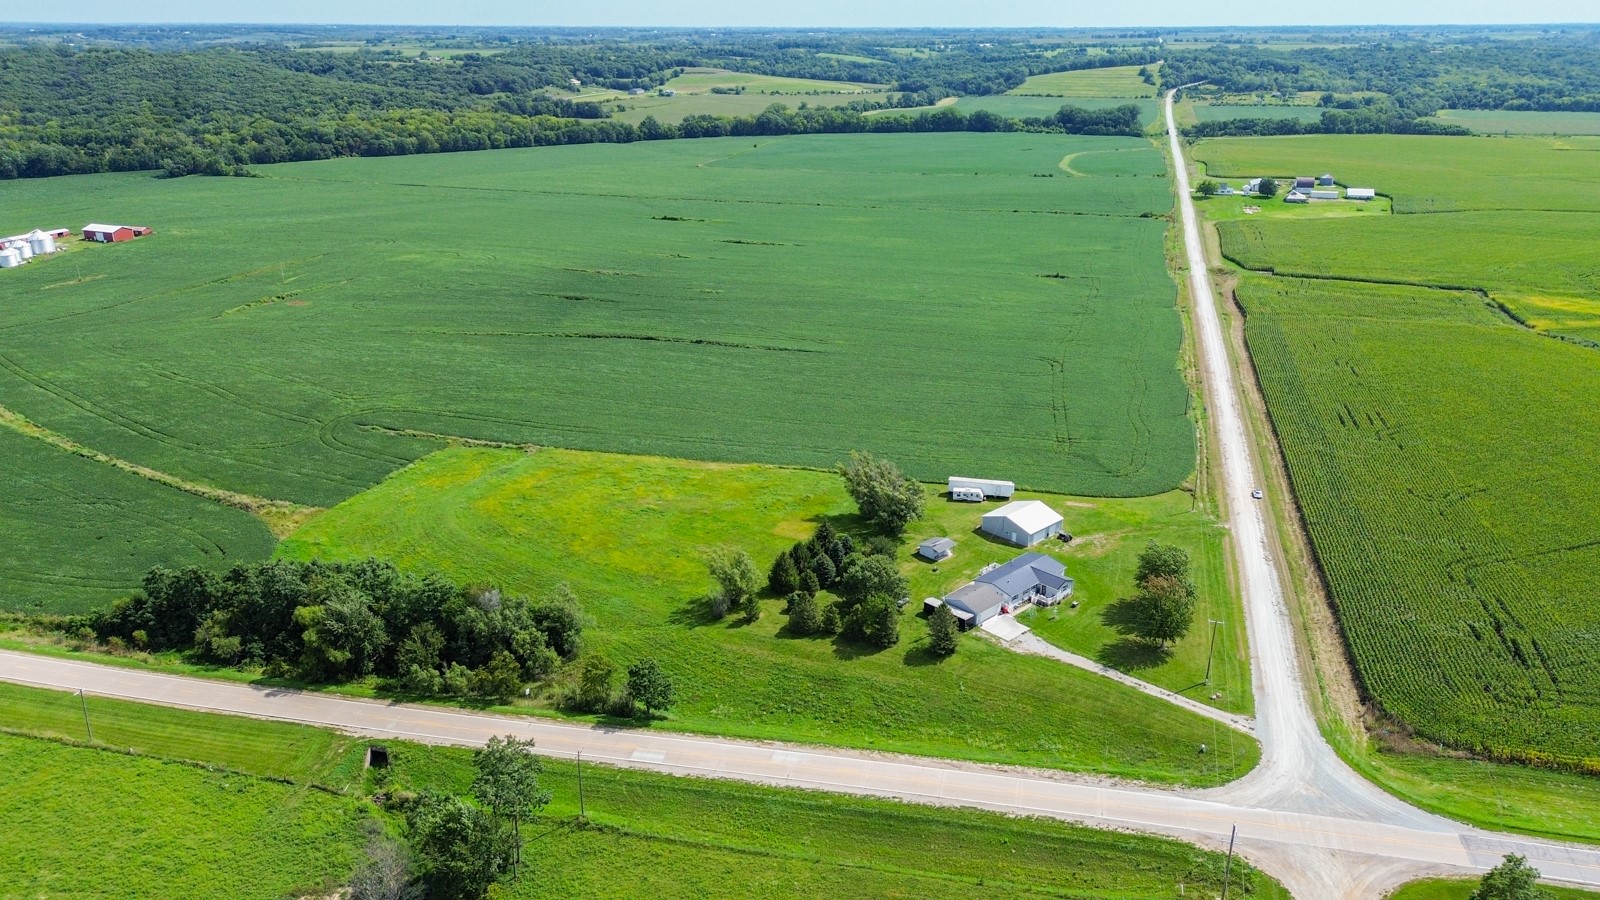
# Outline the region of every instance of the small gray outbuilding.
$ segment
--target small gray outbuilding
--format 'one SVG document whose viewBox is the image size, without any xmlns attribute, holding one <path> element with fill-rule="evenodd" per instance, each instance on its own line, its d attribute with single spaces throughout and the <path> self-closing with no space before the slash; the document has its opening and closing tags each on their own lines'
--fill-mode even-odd
<svg viewBox="0 0 1600 900">
<path fill-rule="evenodd" d="M 956 545 L 955 541 L 947 537 L 939 537 L 925 540 L 918 545 L 917 555 L 931 562 L 937 562 L 948 558 L 953 555 L 953 551 Z"/>
</svg>

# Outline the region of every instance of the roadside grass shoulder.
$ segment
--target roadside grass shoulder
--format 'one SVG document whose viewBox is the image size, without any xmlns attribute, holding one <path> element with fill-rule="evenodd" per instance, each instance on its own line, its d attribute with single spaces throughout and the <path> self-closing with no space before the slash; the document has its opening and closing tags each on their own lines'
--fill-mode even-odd
<svg viewBox="0 0 1600 900">
<path fill-rule="evenodd" d="M 321 515 L 279 547 L 291 558 L 357 558 L 375 554 L 412 569 L 432 569 L 459 580 L 496 583 L 511 591 L 540 594 L 565 581 L 575 590 L 595 624 L 585 633 L 591 648 L 623 663 L 653 655 L 678 683 L 678 698 L 664 727 L 684 731 L 816 743 L 1074 770 L 1165 782 L 1214 784 L 1233 779 L 1254 765 L 1260 751 L 1253 739 L 1091 674 L 969 637 L 954 658 L 939 662 L 924 650 L 926 627 L 912 606 L 902 615 L 900 644 L 882 652 L 838 639 L 788 636 L 777 599 L 765 600 L 760 621 L 712 620 L 705 599 L 712 586 L 695 548 L 729 544 L 748 551 L 761 569 L 824 520 L 848 530 L 859 530 L 838 476 L 821 472 L 564 451 L 448 450 L 425 459 L 371 490 Z M 911 562 L 909 541 L 900 553 L 909 573 L 923 564 Z M 982 539 L 965 539 L 967 561 Z M 969 507 L 962 515 L 975 528 L 979 514 Z M 534 707 L 549 710 L 549 698 L 535 697 Z M 1159 516 L 1142 525 L 1156 533 Z"/>
<path fill-rule="evenodd" d="M 584 821 L 580 823 L 576 765 L 547 758 L 541 783 L 554 794 L 538 828 L 528 828 L 530 871 L 507 891 L 515 897 L 622 896 L 747 896 L 753 884 L 775 898 L 914 891 L 920 896 L 970 896 L 975 888 L 996 896 L 1063 896 L 1122 900 L 1171 897 L 1174 890 L 1219 890 L 1223 863 L 1221 854 L 1172 841 L 1037 819 L 713 780 L 684 778 L 590 764 L 583 766 Z M 336 810 L 371 810 L 362 816 L 385 816 L 363 802 L 303 789 L 306 782 L 325 783 L 326 775 L 301 754 L 308 728 L 96 698 L 98 718 L 153 735 L 139 753 L 193 757 L 195 735 L 244 736 L 254 748 L 247 756 L 197 760 L 207 765 L 238 763 L 234 772 L 218 772 L 16 737 L 0 737 L 7 747 L 36 747 L 74 762 L 51 771 L 54 809 L 69 818 L 100 819 L 106 829 L 128 825 L 125 819 L 86 814 L 101 801 L 79 788 L 91 761 L 111 760 L 111 767 L 166 766 L 169 809 L 207 801 L 225 785 L 251 784 L 250 797 L 272 792 Z M 387 741 L 392 767 L 381 773 L 359 767 L 367 742 L 327 733 L 324 742 L 346 747 L 335 786 L 360 794 L 434 789 L 465 794 L 473 777 L 469 749 Z M 203 852 L 169 833 L 167 816 L 154 834 L 173 843 L 161 865 L 128 880 L 129 857 L 107 860 L 100 877 L 124 880 L 119 897 L 169 897 L 176 884 L 169 872 L 192 870 L 209 854 L 226 855 L 252 836 L 238 833 L 250 820 L 208 831 Z M 0 713 L 19 709 L 48 736 L 54 728 L 30 710 L 73 706 L 77 697 L 61 692 L 7 686 L 0 690 Z M 361 837 L 352 825 L 328 836 L 317 878 L 337 882 L 351 870 Z M 1235 859 L 1232 885 L 1246 896 L 1287 898 L 1276 881 Z M 258 849 L 244 856 L 259 871 L 265 891 L 301 870 Z M 277 803 L 278 824 L 262 833 L 271 841 L 298 821 L 290 803 Z M 251 774 L 290 778 L 296 785 L 252 782 Z M 17 773 L 6 772 L 0 782 L 10 788 Z"/>
<path fill-rule="evenodd" d="M 1428 879 L 1409 883 L 1387 896 L 1387 900 L 1468 900 L 1478 884 L 1477 879 Z M 1540 885 L 1548 900 L 1594 900 L 1598 893 L 1581 889 L 1554 885 Z"/>
<path fill-rule="evenodd" d="M 0 842 L 0 880 L 5 893 L 20 896 L 108 896 L 148 898 L 176 896 L 236 900 L 280 898 L 324 889 L 352 869 L 362 840 L 360 824 L 369 814 L 356 802 L 305 787 L 173 762 L 0 734 L 0 821 L 6 822 Z"/>
</svg>

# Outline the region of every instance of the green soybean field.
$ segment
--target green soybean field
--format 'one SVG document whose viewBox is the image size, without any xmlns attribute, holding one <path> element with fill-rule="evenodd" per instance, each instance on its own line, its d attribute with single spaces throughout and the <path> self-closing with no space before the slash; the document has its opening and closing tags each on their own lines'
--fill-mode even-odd
<svg viewBox="0 0 1600 900">
<path fill-rule="evenodd" d="M 1194 427 L 1176 356 L 1183 335 L 1162 248 L 1171 200 L 1163 159 L 1146 140 L 1023 134 L 936 134 L 695 140 L 289 164 L 237 179 L 108 175 L 29 180 L 6 187 L 12 230 L 109 220 L 153 227 L 154 235 L 107 247 L 68 241 L 69 252 L 8 271 L 0 320 L 0 406 L 80 445 L 195 484 L 308 507 L 330 507 L 439 445 L 439 436 L 708 459 L 828 467 L 860 447 L 892 457 L 914 476 L 937 481 L 958 470 L 990 472 L 1032 487 L 1101 496 L 1142 496 L 1175 488 L 1194 470 Z M 90 515 L 73 501 L 11 485 L 5 510 L 60 508 L 63 523 Z M 101 565 L 130 585 L 153 556 Z M 62 590 L 54 605 L 78 609 L 103 595 Z M 32 563 L 40 573 L 58 565 L 49 546 Z"/>
</svg>

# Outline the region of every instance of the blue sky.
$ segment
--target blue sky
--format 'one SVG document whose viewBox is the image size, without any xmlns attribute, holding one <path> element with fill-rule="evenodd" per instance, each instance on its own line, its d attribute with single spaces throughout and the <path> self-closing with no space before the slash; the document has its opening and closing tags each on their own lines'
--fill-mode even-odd
<svg viewBox="0 0 1600 900">
<path fill-rule="evenodd" d="M 1079 0 L 1014 0 L 998 4 L 967 0 L 807 0 L 784 3 L 735 0 L 595 0 L 509 4 L 501 0 L 458 0 L 444 4 L 433 0 L 276 0 L 272 3 L 187 0 L 76 0 L 68 5 L 7 4 L 0 21 L 143 22 L 231 22 L 516 25 L 813 26 L 1084 26 L 1487 23 L 1518 22 L 1600 22 L 1600 4 L 1592 0 L 1451 0 L 1235 0 L 1223 3 L 1146 0 L 1140 3 L 1083 2 Z"/>
</svg>

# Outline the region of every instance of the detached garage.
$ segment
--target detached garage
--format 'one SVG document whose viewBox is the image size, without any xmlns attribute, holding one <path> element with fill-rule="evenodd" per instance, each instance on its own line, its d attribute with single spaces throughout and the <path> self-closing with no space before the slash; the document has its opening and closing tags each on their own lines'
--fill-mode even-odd
<svg viewBox="0 0 1600 900">
<path fill-rule="evenodd" d="M 986 533 L 1018 546 L 1028 547 L 1061 533 L 1063 529 L 1063 517 L 1045 504 L 1035 500 L 1013 502 L 1000 507 L 982 517 L 981 529 Z"/>
</svg>

